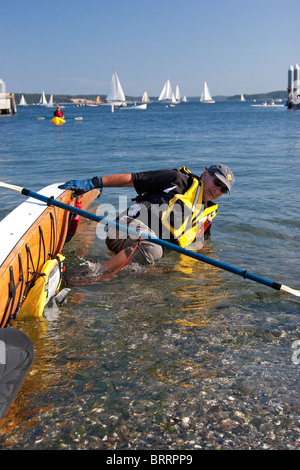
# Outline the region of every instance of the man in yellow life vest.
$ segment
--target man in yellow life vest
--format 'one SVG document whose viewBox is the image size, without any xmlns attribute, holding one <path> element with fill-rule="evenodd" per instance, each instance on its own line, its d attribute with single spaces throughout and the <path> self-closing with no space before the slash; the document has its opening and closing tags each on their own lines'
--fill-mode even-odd
<svg viewBox="0 0 300 470">
<path fill-rule="evenodd" d="M 83 180 L 70 180 L 59 187 L 66 189 L 70 189 L 80 194 L 96 188 L 119 187 L 134 187 L 137 193 L 134 203 L 124 212 L 120 214 L 116 221 L 123 226 L 163 239 L 175 244 L 193 249 L 199 249 L 203 244 L 195 243 L 198 239 L 202 240 L 209 237 L 211 223 L 217 212 L 217 205 L 214 201 L 224 194 L 230 192 L 235 180 L 233 173 L 228 166 L 220 163 L 211 166 L 202 173 L 200 177 L 192 173 L 184 167 L 178 169 L 150 171 L 126 174 L 117 174 Z M 153 264 L 163 256 L 163 248 L 148 239 L 140 239 L 137 244 L 137 237 L 128 232 L 109 226 L 106 241 L 107 247 L 116 255 L 103 265 L 103 271 L 110 271 L 120 267 L 130 256 L 130 261 L 142 264 Z"/>
</svg>

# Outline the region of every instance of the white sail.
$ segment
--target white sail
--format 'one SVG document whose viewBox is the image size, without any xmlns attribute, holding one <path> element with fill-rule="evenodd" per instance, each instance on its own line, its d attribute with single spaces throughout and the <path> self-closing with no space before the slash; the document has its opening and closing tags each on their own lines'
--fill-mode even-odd
<svg viewBox="0 0 300 470">
<path fill-rule="evenodd" d="M 204 87 L 203 91 L 201 95 L 200 102 L 205 103 L 216 103 L 214 102 L 216 101 L 212 100 L 212 97 L 208 88 L 207 83 L 208 82 L 204 81 Z"/>
<path fill-rule="evenodd" d="M 147 91 L 145 91 L 142 97 L 142 103 L 149 103 L 150 101 Z"/>
<path fill-rule="evenodd" d="M 167 100 L 171 100 L 172 98 L 172 90 L 170 82 L 168 79 L 164 86 L 158 99 L 158 101 Z"/>
<path fill-rule="evenodd" d="M 106 98 L 106 101 L 112 103 L 120 102 L 124 102 L 126 101 L 124 93 L 117 74 L 115 70 L 114 70 L 111 81 L 111 84 L 109 92 Z"/>
<path fill-rule="evenodd" d="M 175 97 L 177 101 L 180 101 L 181 99 L 180 90 L 178 85 L 176 85 Z"/>
<path fill-rule="evenodd" d="M 53 107 L 53 95 L 51 94 L 48 104 L 49 107 Z"/>
<path fill-rule="evenodd" d="M 182 97 L 182 102 L 187 102 L 187 97 L 184 95 L 183 99 Z"/>
<path fill-rule="evenodd" d="M 26 100 L 25 99 L 23 93 L 20 100 L 19 106 L 26 106 L 27 104 Z"/>
<path fill-rule="evenodd" d="M 43 91 L 41 96 L 40 99 L 39 104 L 42 105 L 47 105 L 47 102 L 44 91 Z"/>
<path fill-rule="evenodd" d="M 177 101 L 175 96 L 174 93 L 172 93 L 172 97 L 171 102 L 174 104 L 178 104 L 178 101 Z"/>
<path fill-rule="evenodd" d="M 241 94 L 241 96 L 240 100 L 242 101 L 246 101 L 243 94 Z"/>
</svg>

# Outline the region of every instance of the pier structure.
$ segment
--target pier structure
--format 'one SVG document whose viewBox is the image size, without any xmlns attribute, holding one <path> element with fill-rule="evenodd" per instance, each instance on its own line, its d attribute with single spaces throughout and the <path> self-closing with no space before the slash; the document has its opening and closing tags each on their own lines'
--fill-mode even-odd
<svg viewBox="0 0 300 470">
<path fill-rule="evenodd" d="M 291 93 L 295 99 L 300 93 L 300 77 L 299 66 L 297 63 L 293 68 L 292 64 L 288 70 L 288 91 L 290 95 Z"/>
<path fill-rule="evenodd" d="M 17 110 L 14 93 L 6 93 L 6 89 L 4 81 L 0 78 L 0 115 L 10 115 L 11 113 L 16 114 Z"/>
</svg>

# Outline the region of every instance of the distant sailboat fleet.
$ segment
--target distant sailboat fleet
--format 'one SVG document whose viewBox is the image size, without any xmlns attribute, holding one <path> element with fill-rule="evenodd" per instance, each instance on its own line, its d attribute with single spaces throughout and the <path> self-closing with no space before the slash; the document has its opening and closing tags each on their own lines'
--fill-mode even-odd
<svg viewBox="0 0 300 470">
<path fill-rule="evenodd" d="M 134 102 L 126 99 L 122 86 L 116 71 L 114 69 L 112 76 L 109 90 L 105 100 L 101 100 L 100 95 L 98 95 L 95 101 L 91 101 L 85 105 L 89 106 L 110 105 L 113 112 L 115 108 L 138 109 L 147 109 L 147 105 L 152 102 L 146 90 L 144 92 L 140 100 Z M 170 80 L 168 79 L 165 83 L 158 98 L 158 102 L 165 102 L 168 108 L 174 106 L 182 102 L 185 103 L 188 101 L 185 94 L 182 98 L 178 83 L 175 88 L 175 93 L 173 92 Z M 202 92 L 201 91 L 200 103 L 207 104 L 214 104 L 215 102 L 208 87 L 207 81 L 204 81 Z M 50 95 L 49 102 L 47 102 L 45 92 L 43 91 L 37 104 L 43 106 L 51 107 L 55 106 L 53 99 L 53 94 Z M 28 104 L 25 99 L 24 94 L 22 94 L 20 99 L 19 106 L 27 106 Z M 244 95 L 240 93 L 240 101 L 246 101 Z"/>
<path fill-rule="evenodd" d="M 95 102 L 87 104 L 90 106 L 98 106 L 104 104 L 108 104 L 112 106 L 113 111 L 115 107 L 120 108 L 125 108 L 130 101 L 127 101 L 123 89 L 116 71 L 114 69 L 112 76 L 109 91 L 104 102 L 101 100 L 100 95 L 98 95 Z M 178 85 L 176 85 L 175 94 L 174 94 L 169 80 L 167 80 L 157 101 L 170 101 L 172 106 L 181 102 L 187 102 L 187 97 L 185 96 L 181 99 L 180 89 Z M 142 109 L 147 109 L 147 105 L 151 102 L 148 92 L 144 90 L 140 103 L 134 102 L 133 105 L 127 108 Z M 55 106 L 53 99 L 53 94 L 51 94 L 48 102 L 44 91 L 43 91 L 37 104 L 41 106 L 51 107 Z M 27 106 L 28 104 L 25 99 L 24 94 L 22 94 L 20 99 L 19 106 Z"/>
<path fill-rule="evenodd" d="M 163 88 L 158 99 L 158 101 L 170 101 L 170 105 L 174 105 L 179 103 L 182 101 L 187 103 L 187 99 L 185 95 L 181 101 L 181 96 L 179 87 L 177 84 L 175 90 L 175 94 L 173 93 L 171 85 L 170 80 L 167 80 L 163 87 Z"/>
<path fill-rule="evenodd" d="M 56 106 L 53 100 L 53 94 L 50 95 L 49 101 L 48 103 L 45 94 L 45 92 L 43 91 L 38 104 L 39 105 L 50 107 Z M 25 99 L 24 94 L 22 94 L 21 97 L 19 104 L 19 106 L 27 106 L 28 104 Z"/>
</svg>

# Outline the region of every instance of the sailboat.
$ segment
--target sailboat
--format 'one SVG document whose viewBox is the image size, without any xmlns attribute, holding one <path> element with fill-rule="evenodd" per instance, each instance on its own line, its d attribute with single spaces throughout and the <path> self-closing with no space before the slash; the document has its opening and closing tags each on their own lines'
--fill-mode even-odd
<svg viewBox="0 0 300 470">
<path fill-rule="evenodd" d="M 241 94 L 240 101 L 246 101 L 243 94 Z"/>
<path fill-rule="evenodd" d="M 106 98 L 106 102 L 117 106 L 126 106 L 126 101 L 124 93 L 117 74 L 115 70 L 114 69 L 112 77 L 110 89 L 108 94 Z"/>
<path fill-rule="evenodd" d="M 142 97 L 142 103 L 149 103 L 150 101 L 147 91 L 145 91 Z"/>
<path fill-rule="evenodd" d="M 40 98 L 39 105 L 47 105 L 47 101 L 45 96 L 45 92 L 43 91 L 41 96 Z"/>
<path fill-rule="evenodd" d="M 172 99 L 172 90 L 170 82 L 170 80 L 167 80 L 164 86 L 158 99 L 158 101 L 169 100 L 171 101 Z"/>
<path fill-rule="evenodd" d="M 53 107 L 54 103 L 53 102 L 53 94 L 51 94 L 48 104 L 48 107 Z"/>
<path fill-rule="evenodd" d="M 179 87 L 180 86 L 176 85 L 176 89 L 175 93 L 176 94 L 172 93 L 171 103 L 170 106 L 173 107 L 177 104 L 181 103 L 180 102 L 180 92 Z"/>
<path fill-rule="evenodd" d="M 179 100 L 178 102 L 173 92 L 172 94 L 171 105 L 173 105 L 174 107 L 174 105 L 179 103 Z"/>
<path fill-rule="evenodd" d="M 102 102 L 99 94 L 96 99 L 96 103 L 99 104 L 103 103 Z"/>
<path fill-rule="evenodd" d="M 207 85 L 207 83 L 208 82 L 204 81 L 204 87 L 203 91 L 201 95 L 200 102 L 205 103 L 215 103 L 215 101 L 213 100 Z"/>
<path fill-rule="evenodd" d="M 22 94 L 19 104 L 19 106 L 27 106 L 27 103 L 25 99 L 23 94 Z"/>
<path fill-rule="evenodd" d="M 43 91 L 38 104 L 41 105 L 47 105 L 47 102 L 44 91 Z"/>
<path fill-rule="evenodd" d="M 187 102 L 187 97 L 184 95 L 183 99 L 182 97 L 182 102 Z"/>
</svg>

